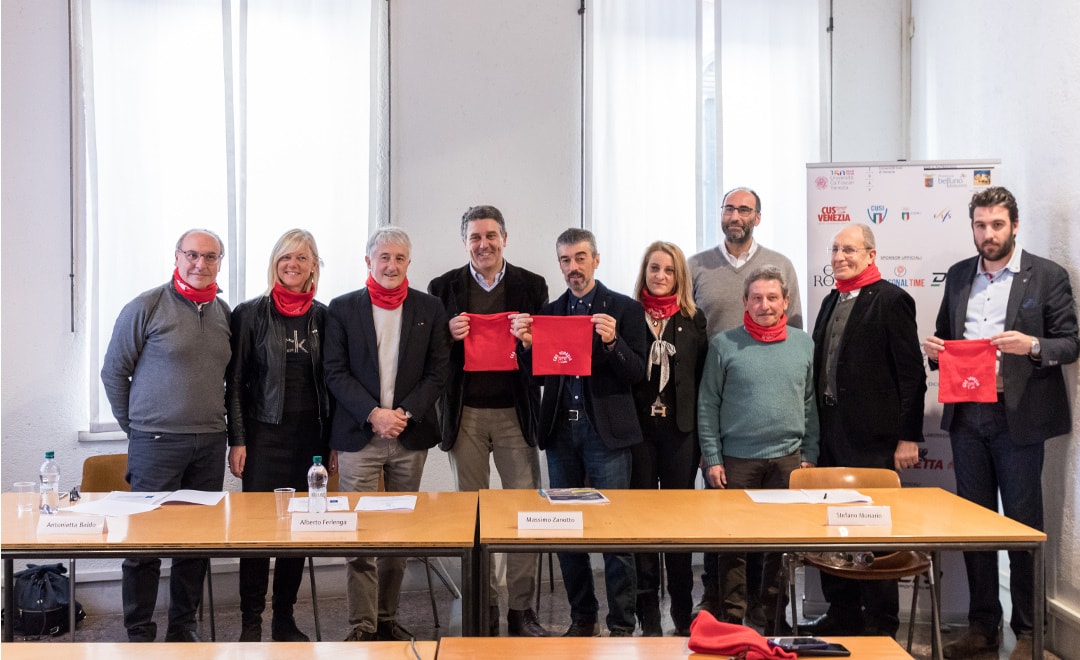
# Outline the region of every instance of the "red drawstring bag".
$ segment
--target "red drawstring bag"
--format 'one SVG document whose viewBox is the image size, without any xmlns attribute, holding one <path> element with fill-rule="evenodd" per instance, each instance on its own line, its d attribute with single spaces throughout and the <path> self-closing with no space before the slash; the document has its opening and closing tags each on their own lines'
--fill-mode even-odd
<svg viewBox="0 0 1080 660">
<path fill-rule="evenodd" d="M 939 383 L 938 402 L 945 403 L 976 402 L 992 403 L 997 401 L 996 375 L 995 369 L 997 348 L 991 345 L 989 339 L 977 339 L 973 340 L 945 340 L 945 349 L 938 354 Z"/>
<path fill-rule="evenodd" d="M 533 351 L 532 365 L 534 375 L 556 375 L 587 376 L 591 375 L 593 324 L 590 316 L 535 316 L 532 323 Z"/>
<path fill-rule="evenodd" d="M 516 350 L 516 339 L 510 331 L 510 321 L 507 316 L 518 312 L 504 312 L 492 314 L 466 314 L 469 320 L 469 334 L 464 338 L 465 371 L 513 371 L 518 369 Z"/>
<path fill-rule="evenodd" d="M 742 625 L 717 621 L 708 611 L 702 610 L 691 623 L 688 648 L 695 653 L 716 654 L 725 657 L 736 657 L 748 660 L 796 660 L 797 654 L 769 644 L 765 637 L 753 629 Z"/>
</svg>

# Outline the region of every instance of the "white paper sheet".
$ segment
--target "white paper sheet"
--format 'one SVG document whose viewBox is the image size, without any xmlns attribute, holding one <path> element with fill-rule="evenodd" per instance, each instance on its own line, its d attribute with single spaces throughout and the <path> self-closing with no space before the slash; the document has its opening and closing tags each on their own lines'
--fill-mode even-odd
<svg viewBox="0 0 1080 660">
<path fill-rule="evenodd" d="M 334 496 L 327 498 L 327 512 L 342 511 L 349 511 L 348 496 Z M 308 496 L 294 496 L 290 501 L 288 512 L 308 513 Z"/>
<path fill-rule="evenodd" d="M 414 495 L 401 495 L 399 496 L 366 496 L 360 497 L 355 509 L 357 511 L 390 511 L 394 510 L 411 511 L 415 509 L 417 497 Z"/>
<path fill-rule="evenodd" d="M 754 489 L 744 491 L 756 503 L 777 503 L 781 504 L 804 503 L 847 504 L 852 503 L 872 503 L 872 498 L 852 489 L 789 490 Z"/>
</svg>

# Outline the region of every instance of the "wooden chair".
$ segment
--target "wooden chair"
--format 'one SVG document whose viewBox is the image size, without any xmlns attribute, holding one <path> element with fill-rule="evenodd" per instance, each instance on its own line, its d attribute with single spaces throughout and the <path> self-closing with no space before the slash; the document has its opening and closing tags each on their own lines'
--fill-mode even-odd
<svg viewBox="0 0 1080 660">
<path fill-rule="evenodd" d="M 782 579 L 787 582 L 791 607 L 793 635 L 798 635 L 798 621 L 795 588 L 795 571 L 798 566 L 812 566 L 825 573 L 843 578 L 861 580 L 892 580 L 911 577 L 913 586 L 907 645 L 907 651 L 911 651 L 916 618 L 919 576 L 925 576 L 929 586 L 934 622 L 940 614 L 940 604 L 931 554 L 921 551 L 900 551 L 876 556 L 869 566 L 838 566 L 822 560 L 821 556 L 828 553 L 785 553 L 783 557 Z M 899 474 L 892 470 L 881 468 L 854 468 L 831 467 L 797 469 L 791 473 L 789 489 L 887 488 L 901 488 Z M 777 602 L 776 621 L 782 621 L 782 598 Z M 938 642 L 936 650 L 940 653 L 941 646 Z M 781 594 L 784 587 L 781 583 Z"/>
<path fill-rule="evenodd" d="M 127 453 L 100 455 L 87 457 L 84 461 L 80 486 L 80 490 L 84 492 L 98 492 L 107 493 L 113 491 L 131 491 L 130 484 L 126 481 L 127 463 Z M 216 641 L 216 632 L 211 565 L 208 559 L 206 578 L 208 600 L 210 616 L 211 641 Z M 75 579 L 72 579 L 72 591 L 74 592 Z M 200 605 L 200 621 L 202 617 L 201 603 Z"/>
</svg>

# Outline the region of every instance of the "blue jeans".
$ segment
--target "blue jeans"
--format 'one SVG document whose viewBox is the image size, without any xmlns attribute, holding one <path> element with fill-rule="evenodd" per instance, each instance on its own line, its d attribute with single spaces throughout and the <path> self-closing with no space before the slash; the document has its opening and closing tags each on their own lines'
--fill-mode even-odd
<svg viewBox="0 0 1080 660">
<path fill-rule="evenodd" d="M 129 435 L 127 480 L 135 492 L 172 491 L 182 489 L 222 491 L 227 442 L 225 432 L 198 434 L 174 434 L 152 433 L 132 430 Z M 161 559 L 129 558 L 122 563 L 122 591 L 125 627 L 130 641 L 153 641 L 157 634 L 153 616 L 157 599 Z M 169 631 L 194 630 L 196 626 L 195 614 L 201 601 L 203 585 L 208 562 L 206 558 L 173 558 L 171 567 L 168 625 Z"/>
<path fill-rule="evenodd" d="M 597 489 L 626 489 L 630 487 L 631 453 L 629 448 L 608 449 L 589 421 L 583 416 L 578 422 L 560 421 L 554 440 L 546 449 L 550 483 L 553 488 L 580 487 L 586 484 Z M 610 631 L 633 632 L 635 628 L 636 574 L 633 553 L 603 553 L 608 606 L 607 625 Z M 574 623 L 590 624 L 598 621 L 599 606 L 595 594 L 592 572 L 588 553 L 559 552 L 558 557 Z"/>
<path fill-rule="evenodd" d="M 998 403 L 957 403 L 953 426 L 950 433 L 958 495 L 996 512 L 999 490 L 1004 516 L 1043 531 L 1043 512 L 1041 482 L 1044 448 L 1042 443 L 1020 446 L 1013 443 L 1009 434 L 1004 404 Z M 991 638 L 995 637 L 1003 615 L 999 599 L 997 553 L 990 551 L 964 553 L 969 589 L 969 625 Z M 1025 551 L 1010 551 L 1010 588 L 1012 603 L 1011 629 L 1018 635 L 1033 633 L 1033 600 L 1034 578 L 1032 555 Z"/>
</svg>

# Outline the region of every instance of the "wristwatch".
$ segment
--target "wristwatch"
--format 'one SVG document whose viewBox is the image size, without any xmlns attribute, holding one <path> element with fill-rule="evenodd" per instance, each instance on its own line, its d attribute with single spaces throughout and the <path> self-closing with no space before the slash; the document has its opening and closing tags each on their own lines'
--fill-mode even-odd
<svg viewBox="0 0 1080 660">
<path fill-rule="evenodd" d="M 1033 337 L 1031 341 L 1031 349 L 1029 354 L 1032 359 L 1039 360 L 1041 357 L 1041 348 L 1040 343 L 1038 339 Z"/>
</svg>

